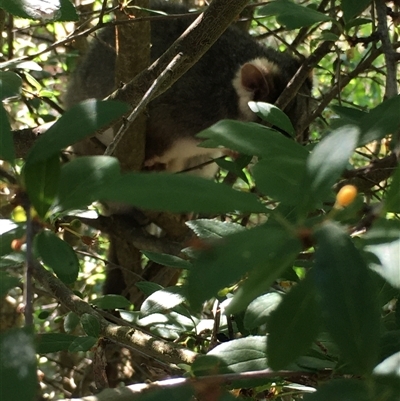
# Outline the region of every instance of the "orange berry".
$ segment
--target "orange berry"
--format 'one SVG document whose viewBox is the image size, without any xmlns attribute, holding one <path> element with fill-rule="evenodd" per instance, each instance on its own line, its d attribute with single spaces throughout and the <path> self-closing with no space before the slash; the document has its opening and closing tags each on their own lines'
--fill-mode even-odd
<svg viewBox="0 0 400 401">
<path fill-rule="evenodd" d="M 339 191 L 336 196 L 336 201 L 335 206 L 345 207 L 352 203 L 356 197 L 358 192 L 356 187 L 353 185 L 344 185 Z"/>
<path fill-rule="evenodd" d="M 13 239 L 11 243 L 11 249 L 16 252 L 21 251 L 22 246 L 25 242 L 24 239 Z"/>
</svg>

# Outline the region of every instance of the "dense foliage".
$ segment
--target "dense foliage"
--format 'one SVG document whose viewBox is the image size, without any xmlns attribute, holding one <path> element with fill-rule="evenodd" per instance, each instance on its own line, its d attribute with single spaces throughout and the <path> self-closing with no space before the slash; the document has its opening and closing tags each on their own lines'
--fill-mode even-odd
<svg viewBox="0 0 400 401">
<path fill-rule="evenodd" d="M 40 2 L 0 0 L 0 26 L 3 32 L 0 71 L 0 215 L 0 396 L 6 401 L 51 400 L 97 395 L 98 400 L 229 400 L 238 399 L 390 401 L 400 400 L 400 126 L 398 1 L 368 0 L 304 1 L 275 0 L 247 10 L 255 15 L 249 31 L 271 45 L 308 55 L 297 78 L 304 81 L 313 69 L 313 112 L 308 119 L 310 138 L 306 145 L 295 142 L 291 123 L 278 107 L 261 103 L 250 104 L 266 125 L 225 120 L 200 133 L 205 146 L 221 146 L 233 150 L 234 157 L 218 160 L 221 172 L 216 182 L 189 175 L 135 172 L 121 173 L 119 161 L 111 156 L 85 156 L 66 162 L 64 149 L 128 114 L 130 106 L 119 101 L 88 100 L 63 113 L 62 94 L 78 53 L 70 45 L 86 27 L 96 23 L 102 6 L 94 1 L 79 10 L 86 23 L 75 31 L 71 21 L 78 21 L 77 8 L 68 0 L 46 4 L 45 12 Z M 169 284 L 135 271 L 135 287 L 145 300 L 141 302 L 118 295 L 102 295 L 108 242 L 106 234 L 122 236 L 142 251 L 140 267 L 157 266 L 157 272 L 170 270 Z M 181 224 L 184 235 L 150 234 L 145 227 L 130 225 L 98 214 L 98 201 L 124 202 L 143 210 L 184 214 L 185 218 L 167 215 Z M 31 128 L 49 122 L 55 123 L 38 138 Z M 108 22 L 112 10 L 104 0 L 101 18 Z M 98 391 L 124 384 L 127 390 Z"/>
</svg>

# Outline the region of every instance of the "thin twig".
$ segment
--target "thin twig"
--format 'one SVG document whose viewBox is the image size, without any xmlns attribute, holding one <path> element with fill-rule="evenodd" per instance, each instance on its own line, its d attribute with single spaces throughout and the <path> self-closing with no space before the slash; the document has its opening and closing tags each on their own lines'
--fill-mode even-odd
<svg viewBox="0 0 400 401">
<path fill-rule="evenodd" d="M 383 53 L 384 53 L 386 68 L 387 72 L 385 90 L 385 98 L 391 98 L 397 95 L 398 91 L 397 84 L 396 55 L 390 40 L 388 31 L 386 5 L 384 0 L 375 0 L 376 11 L 377 15 L 378 25 L 378 30 L 379 36 L 381 40 Z"/>
</svg>

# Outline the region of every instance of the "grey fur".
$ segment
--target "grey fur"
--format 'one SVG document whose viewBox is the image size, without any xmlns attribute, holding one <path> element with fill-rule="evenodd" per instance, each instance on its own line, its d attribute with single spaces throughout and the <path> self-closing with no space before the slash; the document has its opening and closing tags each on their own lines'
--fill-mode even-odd
<svg viewBox="0 0 400 401">
<path fill-rule="evenodd" d="M 194 138 L 197 133 L 224 118 L 243 119 L 243 114 L 239 108 L 238 94 L 232 83 L 241 66 L 255 59 L 260 58 L 278 66 L 277 73 L 273 74 L 273 89 L 265 99 L 255 88 L 253 99 L 273 103 L 297 70 L 300 62 L 289 55 L 261 45 L 249 35 L 234 27 L 230 27 L 195 65 L 174 84 L 170 89 L 150 103 L 148 110 L 149 115 L 146 142 L 146 161 L 148 166 L 164 161 L 162 156 L 180 141 L 185 140 L 197 142 Z M 88 52 L 74 73 L 65 100 L 67 107 L 87 98 L 104 98 L 115 89 L 114 76 L 115 67 L 114 28 L 106 28 L 98 34 L 99 39 L 93 39 Z M 150 59 L 155 60 L 170 46 L 191 23 L 190 18 L 152 22 L 151 27 L 152 46 Z M 312 83 L 307 81 L 302 88 L 303 94 L 298 95 L 285 110 L 295 127 L 308 110 L 308 100 Z M 185 7 L 166 3 L 162 1 L 151 1 L 152 8 L 161 9 L 169 13 L 183 13 L 187 11 Z M 193 165 L 185 162 L 185 168 Z M 186 152 L 184 147 L 177 152 Z"/>
</svg>

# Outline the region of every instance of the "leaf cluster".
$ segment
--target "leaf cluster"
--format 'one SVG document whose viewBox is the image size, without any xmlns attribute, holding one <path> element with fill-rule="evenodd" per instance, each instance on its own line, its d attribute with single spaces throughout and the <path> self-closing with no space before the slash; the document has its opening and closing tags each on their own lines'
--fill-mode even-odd
<svg viewBox="0 0 400 401">
<path fill-rule="evenodd" d="M 114 101 L 88 100 L 68 110 L 35 142 L 23 160 L 17 158 L 9 116 L 16 117 L 9 105 L 27 84 L 19 64 L 7 62 L 0 73 L 0 150 L 1 208 L 0 233 L 0 299 L 15 313 L 11 299 L 20 300 L 24 293 L 26 327 L 2 324 L 0 338 L 0 392 L 8 400 L 33 400 L 37 385 L 37 354 L 49 358 L 39 364 L 47 378 L 46 386 L 57 386 L 48 379 L 54 353 L 93 355 L 95 377 L 105 370 L 98 356 L 103 350 L 105 338 L 125 344 L 157 359 L 165 369 L 160 377 L 179 374 L 182 382 L 159 381 L 159 388 L 149 386 L 144 393 L 132 386 L 132 399 L 172 399 L 184 401 L 195 395 L 200 399 L 230 400 L 249 391 L 249 399 L 268 398 L 319 401 L 338 399 L 359 401 L 396 400 L 400 391 L 400 175 L 399 156 L 400 95 L 383 98 L 400 78 L 384 68 L 398 44 L 396 35 L 371 13 L 371 1 L 307 2 L 301 5 L 287 0 L 276 0 L 257 9 L 257 31 L 272 29 L 271 17 L 287 30 L 292 43 L 311 48 L 310 61 L 327 42 L 336 52 L 318 55 L 314 111 L 309 119 L 311 140 L 305 146 L 294 141 L 294 129 L 285 114 L 273 105 L 254 103 L 249 106 L 264 120 L 263 124 L 223 120 L 198 134 L 203 146 L 228 148 L 240 156 L 218 162 L 223 171 L 218 182 L 181 174 L 122 173 L 118 159 L 108 156 L 85 156 L 63 163 L 63 150 L 123 117 L 130 110 L 127 104 Z M 143 261 L 174 269 L 180 277 L 176 284 L 164 286 L 155 281 L 139 280 L 136 285 L 146 298 L 140 306 L 119 295 L 99 295 L 98 283 L 105 277 L 89 266 L 99 255 L 87 253 L 101 241 L 81 225 L 91 221 L 82 214 L 96 202 L 116 203 L 147 211 L 207 215 L 186 222 L 192 239 L 179 243 L 178 252 L 166 252 L 156 245 L 164 240 L 143 234 Z M 37 19 L 37 12 L 22 1 L 0 2 L 0 7 L 17 17 Z M 75 8 L 66 0 L 50 15 L 59 21 L 75 20 Z M 358 195 L 342 204 L 339 190 L 345 185 L 356 186 Z M 375 42 L 374 29 L 392 40 L 390 49 Z M 121 320 L 107 311 L 118 310 Z M 99 390 L 101 380 L 94 377 Z M 184 354 L 185 347 L 194 353 Z"/>
</svg>

